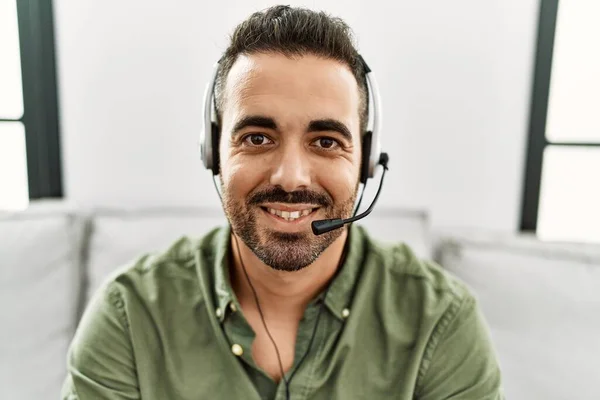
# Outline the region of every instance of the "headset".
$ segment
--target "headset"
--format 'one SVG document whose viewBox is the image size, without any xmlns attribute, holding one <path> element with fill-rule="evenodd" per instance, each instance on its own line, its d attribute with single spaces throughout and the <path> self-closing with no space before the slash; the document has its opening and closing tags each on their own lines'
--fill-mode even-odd
<svg viewBox="0 0 600 400">
<path fill-rule="evenodd" d="M 367 98 L 369 105 L 368 127 L 362 138 L 362 154 L 360 178 L 360 183 L 366 185 L 368 179 L 375 177 L 377 165 L 382 165 L 384 169 L 376 196 L 368 210 L 361 214 L 348 219 L 337 219 L 313 221 L 311 226 L 314 234 L 319 235 L 341 227 L 348 223 L 356 221 L 365 217 L 371 212 L 380 194 L 387 165 L 389 158 L 387 153 L 381 153 L 382 113 L 378 86 L 375 77 L 362 56 L 358 57 L 364 68 L 368 91 Z M 219 174 L 219 145 L 220 129 L 217 118 L 214 94 L 214 88 L 220 65 L 221 59 L 215 63 L 209 82 L 205 89 L 203 101 L 204 112 L 203 125 L 200 135 L 200 149 L 202 162 L 205 168 L 212 171 L 213 177 Z"/>
</svg>

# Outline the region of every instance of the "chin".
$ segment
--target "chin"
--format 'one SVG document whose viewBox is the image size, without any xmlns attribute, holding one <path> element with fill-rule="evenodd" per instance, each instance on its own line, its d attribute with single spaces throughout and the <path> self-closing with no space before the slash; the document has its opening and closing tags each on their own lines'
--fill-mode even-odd
<svg viewBox="0 0 600 400">
<path fill-rule="evenodd" d="M 319 245 L 311 241 L 308 232 L 286 232 L 268 231 L 259 236 L 263 237 L 258 245 L 251 247 L 256 256 L 265 264 L 276 270 L 285 271 L 296 271 L 302 269 L 311 264 L 316 260 L 322 251 L 318 251 Z"/>
<path fill-rule="evenodd" d="M 314 219 L 327 218 L 329 213 L 333 215 L 340 214 L 344 216 L 343 212 L 336 213 L 332 212 L 328 213 L 324 210 L 318 210 L 319 215 L 312 216 L 307 220 L 289 224 L 276 220 L 259 208 L 230 207 L 225 210 L 230 211 L 228 215 L 233 231 L 259 259 L 265 264 L 276 270 L 285 271 L 298 271 L 312 264 L 342 233 L 343 228 L 317 236 L 312 233 L 310 222 Z"/>
</svg>

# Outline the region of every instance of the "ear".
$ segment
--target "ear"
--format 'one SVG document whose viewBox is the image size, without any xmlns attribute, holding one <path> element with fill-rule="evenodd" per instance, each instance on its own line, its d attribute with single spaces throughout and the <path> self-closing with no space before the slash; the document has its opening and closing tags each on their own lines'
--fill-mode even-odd
<svg viewBox="0 0 600 400">
<path fill-rule="evenodd" d="M 218 125 L 214 122 L 211 123 L 212 147 L 212 169 L 213 175 L 218 175 L 220 171 L 220 163 L 219 150 L 220 140 L 219 142 L 220 134 L 220 130 Z"/>
<path fill-rule="evenodd" d="M 365 184 L 369 176 L 369 160 L 371 151 L 372 133 L 371 131 L 367 131 L 362 138 L 362 150 L 361 163 L 360 182 Z"/>
</svg>

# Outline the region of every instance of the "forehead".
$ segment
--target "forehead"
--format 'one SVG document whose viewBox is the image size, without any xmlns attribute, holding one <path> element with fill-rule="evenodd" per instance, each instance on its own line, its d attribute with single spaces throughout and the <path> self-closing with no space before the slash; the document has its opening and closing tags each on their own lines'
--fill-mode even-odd
<svg viewBox="0 0 600 400">
<path fill-rule="evenodd" d="M 283 124 L 318 118 L 338 118 L 358 130 L 359 91 L 357 82 L 349 68 L 345 65 L 337 61 L 310 55 L 292 58 L 278 54 L 262 54 L 240 55 L 232 67 L 228 75 L 225 88 L 225 101 L 223 113 L 223 119 L 235 119 L 247 114 L 259 114 L 271 116 Z"/>
</svg>

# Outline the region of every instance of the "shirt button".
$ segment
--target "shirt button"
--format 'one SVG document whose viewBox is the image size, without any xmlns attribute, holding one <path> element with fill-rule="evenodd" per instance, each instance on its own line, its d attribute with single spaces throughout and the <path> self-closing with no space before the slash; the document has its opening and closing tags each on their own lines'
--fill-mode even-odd
<svg viewBox="0 0 600 400">
<path fill-rule="evenodd" d="M 232 302 L 230 304 L 230 310 L 235 313 L 237 310 L 237 309 L 236 305 Z"/>
<path fill-rule="evenodd" d="M 221 318 L 223 314 L 222 310 L 219 308 L 217 308 L 215 312 L 215 313 L 217 317 L 217 318 Z"/>
<path fill-rule="evenodd" d="M 243 349 L 241 345 L 237 344 L 233 344 L 231 348 L 233 354 L 237 356 L 242 356 L 243 354 Z"/>
<path fill-rule="evenodd" d="M 348 318 L 350 314 L 350 310 L 346 308 L 342 310 L 342 317 L 344 318 Z"/>
</svg>

